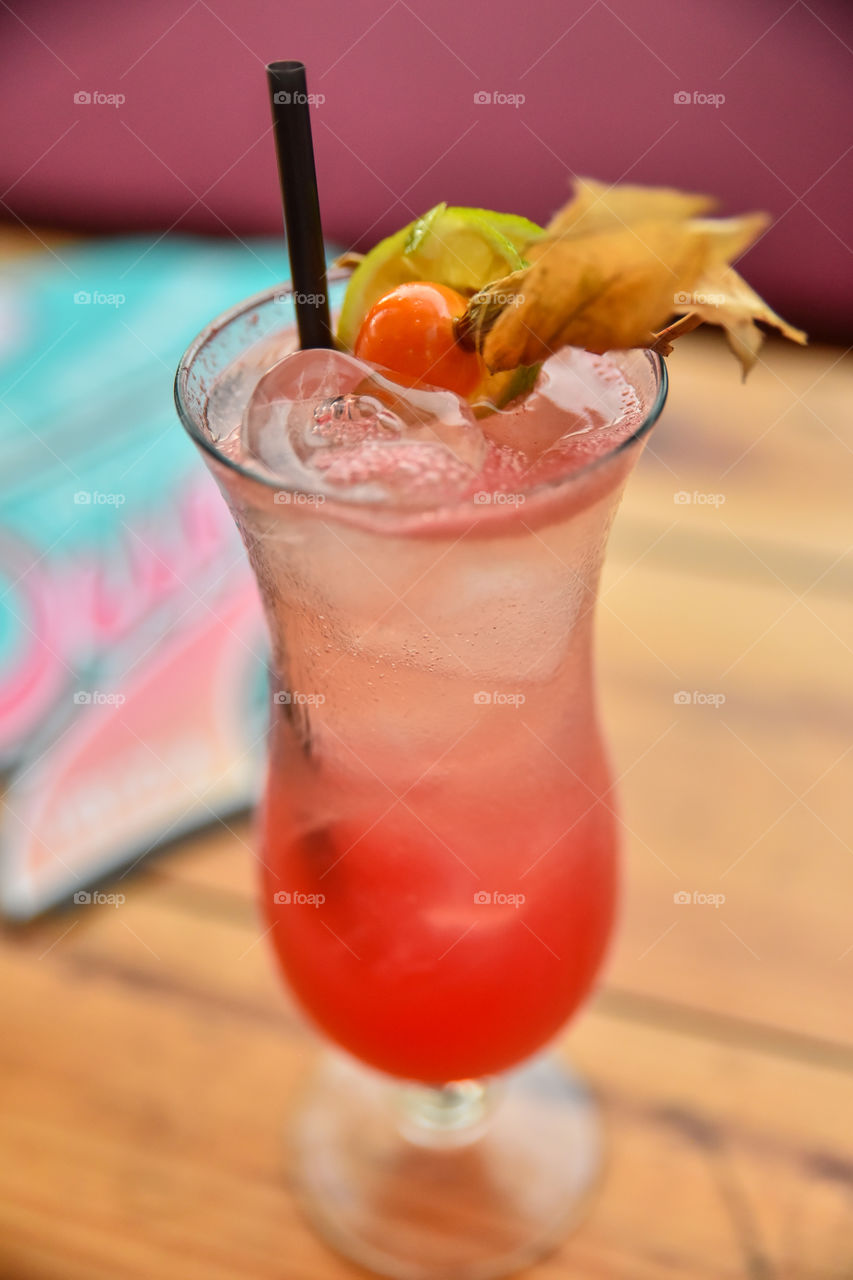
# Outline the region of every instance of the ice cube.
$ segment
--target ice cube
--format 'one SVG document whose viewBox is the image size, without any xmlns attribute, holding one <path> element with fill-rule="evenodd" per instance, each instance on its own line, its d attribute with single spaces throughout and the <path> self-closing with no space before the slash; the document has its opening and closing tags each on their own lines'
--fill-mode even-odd
<svg viewBox="0 0 853 1280">
<path fill-rule="evenodd" d="M 480 419 L 482 428 L 489 439 L 500 445 L 508 445 L 521 450 L 529 461 L 534 461 L 561 441 L 599 431 L 617 423 L 624 417 L 626 409 L 623 393 L 626 384 L 605 358 L 576 348 L 564 347 L 544 363 L 534 390 L 521 403 Z"/>
<path fill-rule="evenodd" d="M 271 367 L 258 381 L 245 410 L 242 423 L 242 444 L 245 455 L 274 472 L 283 480 L 293 480 L 292 470 L 294 458 L 293 423 L 309 421 L 314 405 L 333 396 L 351 391 L 363 377 L 362 367 L 350 357 L 334 351 L 307 351 L 292 353 Z"/>
<path fill-rule="evenodd" d="M 451 392 L 438 389 L 405 387 L 350 355 L 334 351 L 301 351 L 284 358 L 260 379 L 243 417 L 242 443 L 245 454 L 286 482 L 317 491 L 358 490 L 351 495 L 361 500 L 388 500 L 417 503 L 455 500 L 475 489 L 487 452 L 486 441 L 467 403 Z"/>
</svg>

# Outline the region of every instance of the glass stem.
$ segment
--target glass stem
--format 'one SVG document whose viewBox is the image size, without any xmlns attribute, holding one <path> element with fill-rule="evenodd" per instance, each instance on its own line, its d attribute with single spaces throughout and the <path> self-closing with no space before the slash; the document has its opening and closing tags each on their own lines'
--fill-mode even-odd
<svg viewBox="0 0 853 1280">
<path fill-rule="evenodd" d="M 396 1088 L 394 1099 L 398 1129 L 407 1140 L 421 1146 L 455 1148 L 474 1142 L 481 1136 L 500 1097 L 501 1089 L 498 1080 L 487 1079 L 454 1081 L 441 1086 L 410 1084 Z"/>
</svg>

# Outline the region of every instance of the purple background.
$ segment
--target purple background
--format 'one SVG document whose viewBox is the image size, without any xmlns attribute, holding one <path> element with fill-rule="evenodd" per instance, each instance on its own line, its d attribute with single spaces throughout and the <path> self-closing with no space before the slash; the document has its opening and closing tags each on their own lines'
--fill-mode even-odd
<svg viewBox="0 0 853 1280">
<path fill-rule="evenodd" d="M 455 0 L 271 3 L 267 0 L 146 0 L 142 4 L 11 0 L 15 14 L 0 8 L 0 105 L 6 125 L 0 168 L 3 216 L 36 225 L 108 229 L 153 228 L 244 235 L 281 228 L 263 63 L 276 57 L 301 57 L 309 67 L 309 90 L 326 98 L 313 112 L 322 207 L 328 235 L 342 245 L 364 247 L 441 199 L 513 210 L 543 221 L 567 196 L 572 171 L 605 179 L 665 183 L 718 193 L 725 211 L 765 208 L 775 217 L 772 228 L 748 256 L 748 277 L 784 315 L 819 335 L 844 337 L 851 329 L 851 118 L 853 114 L 853 6 L 824 0 L 653 3 L 649 0 L 572 0 L 534 5 Z M 77 91 L 125 94 L 121 107 L 74 103 Z M 722 106 L 674 103 L 678 91 L 726 95 Z M 521 106 L 475 103 L 477 91 L 525 95 Z"/>
</svg>

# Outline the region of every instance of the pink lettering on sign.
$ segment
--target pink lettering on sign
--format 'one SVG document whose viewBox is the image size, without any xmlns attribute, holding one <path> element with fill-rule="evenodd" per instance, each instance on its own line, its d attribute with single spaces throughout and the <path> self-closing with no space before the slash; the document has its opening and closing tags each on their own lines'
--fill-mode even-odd
<svg viewBox="0 0 853 1280">
<path fill-rule="evenodd" d="M 0 533 L 0 560 L 11 583 L 5 601 L 15 641 L 0 673 L 0 752 L 8 757 L 43 720 L 64 689 L 71 688 L 81 665 L 90 664 L 152 614 L 172 609 L 176 618 L 204 590 L 205 584 L 222 585 L 249 574 L 238 554 L 231 522 L 218 494 L 205 476 L 200 476 L 168 508 L 126 519 L 117 510 L 115 540 L 92 548 L 77 548 L 70 557 L 50 557 L 22 540 Z"/>
</svg>

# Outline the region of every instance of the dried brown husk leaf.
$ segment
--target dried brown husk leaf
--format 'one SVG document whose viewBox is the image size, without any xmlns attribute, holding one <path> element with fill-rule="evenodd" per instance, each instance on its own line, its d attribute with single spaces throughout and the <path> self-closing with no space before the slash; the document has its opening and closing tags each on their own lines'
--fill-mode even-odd
<svg viewBox="0 0 853 1280">
<path fill-rule="evenodd" d="M 597 351 L 649 345 L 667 354 L 673 340 L 704 322 L 721 325 L 746 374 L 755 362 L 762 339 L 756 320 L 772 326 L 792 340 L 803 343 L 806 337 L 775 314 L 729 265 L 765 230 L 769 219 L 760 213 L 725 219 L 707 217 L 715 202 L 708 196 L 663 188 L 603 184 L 587 178 L 577 180 L 574 196 L 553 218 L 543 234 L 524 250 L 529 266 L 487 286 L 473 298 L 457 329 L 461 342 L 479 349 L 492 373 L 538 363 L 566 344 Z M 672 316 L 681 314 L 684 318 L 658 333 Z"/>
<path fill-rule="evenodd" d="M 724 266 L 729 258 L 742 251 L 765 224 L 760 214 L 740 219 L 689 219 L 640 222 L 629 228 L 621 225 L 586 236 L 546 236 L 527 250 L 532 265 L 514 279 L 512 301 L 499 309 L 489 305 L 497 290 L 486 290 L 474 300 L 479 323 L 480 349 L 490 371 L 537 363 L 565 344 L 595 351 L 653 345 L 655 331 L 676 311 L 679 298 L 693 291 L 695 281 Z M 498 283 L 505 290 L 507 281 Z"/>
<path fill-rule="evenodd" d="M 696 283 L 690 305 L 690 314 L 697 316 L 702 321 L 723 327 L 729 345 L 741 363 L 744 377 L 755 364 L 764 338 L 763 331 L 757 327 L 756 320 L 775 329 L 788 339 L 802 345 L 808 342 L 804 332 L 790 325 L 769 307 L 733 267 L 723 267 L 717 271 L 708 273 Z"/>
<path fill-rule="evenodd" d="M 611 186 L 589 178 L 577 178 L 573 198 L 553 217 L 545 232 L 550 236 L 590 234 L 605 229 L 642 222 L 663 221 L 680 221 L 709 212 L 716 207 L 716 202 L 712 197 L 700 194 L 682 192 L 672 188 L 660 188 L 623 184 Z"/>
</svg>

